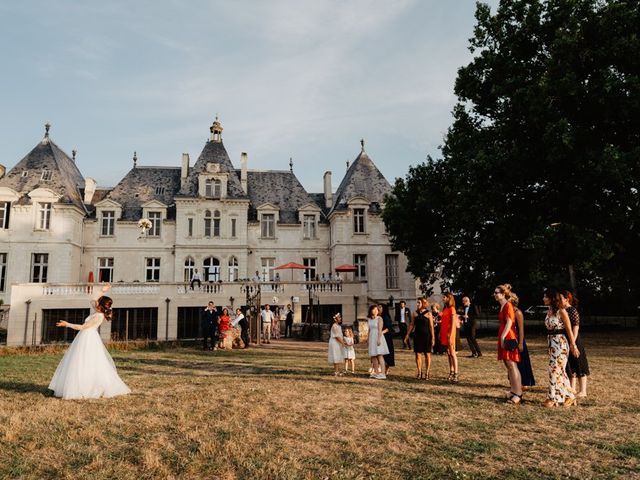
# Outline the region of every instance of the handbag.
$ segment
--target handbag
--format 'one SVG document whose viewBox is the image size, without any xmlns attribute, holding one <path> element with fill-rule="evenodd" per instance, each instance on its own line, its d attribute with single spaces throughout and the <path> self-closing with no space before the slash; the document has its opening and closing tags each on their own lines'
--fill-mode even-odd
<svg viewBox="0 0 640 480">
<path fill-rule="evenodd" d="M 504 346 L 505 350 L 510 351 L 515 351 L 518 347 L 518 340 L 516 339 L 505 339 L 504 342 Z"/>
</svg>

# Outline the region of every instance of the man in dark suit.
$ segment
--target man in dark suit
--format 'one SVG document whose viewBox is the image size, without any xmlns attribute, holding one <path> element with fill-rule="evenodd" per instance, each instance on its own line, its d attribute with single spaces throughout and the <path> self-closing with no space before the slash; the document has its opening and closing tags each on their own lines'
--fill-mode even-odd
<svg viewBox="0 0 640 480">
<path fill-rule="evenodd" d="M 410 309 L 406 307 L 406 303 L 403 299 L 399 304 L 399 306 L 396 310 L 395 316 L 395 320 L 399 326 L 400 335 L 403 340 L 403 348 L 407 349 L 411 349 L 411 341 L 408 337 L 406 343 L 405 341 L 408 325 L 411 320 L 411 314 Z"/>
<path fill-rule="evenodd" d="M 293 316 L 293 311 L 290 304 L 288 304 L 286 308 L 286 314 L 285 312 L 286 317 L 285 324 L 285 338 L 291 338 L 292 336 Z"/>
<path fill-rule="evenodd" d="M 216 309 L 214 302 L 210 301 L 205 309 L 201 312 L 201 323 L 203 335 L 203 346 L 204 350 L 212 350 L 217 348 L 216 346 L 218 342 L 217 334 L 219 319 L 219 315 Z M 208 346 L 207 338 L 211 338 L 211 345 Z"/>
<path fill-rule="evenodd" d="M 463 321 L 464 329 L 469 347 L 471 351 L 471 357 L 478 357 L 482 356 L 476 337 L 476 321 L 477 313 L 475 308 L 471 303 L 469 297 L 465 296 L 462 300 L 463 306 L 461 314 Z"/>
</svg>

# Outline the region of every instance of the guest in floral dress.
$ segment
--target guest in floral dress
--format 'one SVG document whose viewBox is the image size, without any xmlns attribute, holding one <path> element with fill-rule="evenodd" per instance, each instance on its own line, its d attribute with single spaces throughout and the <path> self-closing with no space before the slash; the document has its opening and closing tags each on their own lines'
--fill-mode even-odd
<svg viewBox="0 0 640 480">
<path fill-rule="evenodd" d="M 275 306 L 274 308 L 272 320 L 272 336 L 275 340 L 280 338 L 280 308 L 279 306 Z"/>
<path fill-rule="evenodd" d="M 550 308 L 544 321 L 548 335 L 549 357 L 549 384 L 548 399 L 543 403 L 545 407 L 554 407 L 560 405 L 567 407 L 575 404 L 575 397 L 566 372 L 568 357 L 570 350 L 577 358 L 580 354 L 575 344 L 575 340 L 567 312 L 563 307 L 561 295 L 556 289 L 546 289 L 542 301 Z"/>
</svg>

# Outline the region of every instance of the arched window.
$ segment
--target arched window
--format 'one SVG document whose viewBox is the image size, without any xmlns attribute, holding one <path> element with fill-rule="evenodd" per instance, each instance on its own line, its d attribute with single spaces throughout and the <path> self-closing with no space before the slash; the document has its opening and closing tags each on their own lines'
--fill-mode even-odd
<svg viewBox="0 0 640 480">
<path fill-rule="evenodd" d="M 220 212 L 216 209 L 213 214 L 213 225 L 212 236 L 217 237 L 221 236 L 220 235 Z"/>
<path fill-rule="evenodd" d="M 231 282 L 236 281 L 239 277 L 239 267 L 238 260 L 235 256 L 231 256 L 233 257 L 230 257 L 228 263 L 229 281 Z"/>
<path fill-rule="evenodd" d="M 190 282 L 193 275 L 195 271 L 195 262 L 193 258 L 188 256 L 184 263 L 184 276 L 183 278 L 185 283 L 186 283 Z"/>
<path fill-rule="evenodd" d="M 208 257 L 204 259 L 203 266 L 203 277 L 205 281 L 212 282 L 216 282 L 220 280 L 220 263 L 218 259 L 214 257 Z"/>
<path fill-rule="evenodd" d="M 210 210 L 206 210 L 204 216 L 204 236 L 206 237 L 210 237 L 211 235 L 212 217 L 211 212 Z"/>
</svg>

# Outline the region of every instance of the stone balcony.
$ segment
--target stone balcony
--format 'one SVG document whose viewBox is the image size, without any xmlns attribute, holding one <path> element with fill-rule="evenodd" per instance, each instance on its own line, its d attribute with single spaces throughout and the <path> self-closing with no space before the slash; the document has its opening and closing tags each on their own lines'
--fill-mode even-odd
<svg viewBox="0 0 640 480">
<path fill-rule="evenodd" d="M 232 308 L 245 306 L 249 297 L 254 297 L 259 290 L 261 304 L 269 303 L 284 306 L 291 303 L 294 307 L 294 323 L 302 322 L 302 306 L 311 303 L 325 305 L 340 305 L 346 322 L 366 314 L 367 283 L 350 281 L 334 282 L 282 282 L 203 282 L 200 286 L 196 284 L 194 289 L 187 283 L 114 283 L 108 294 L 114 301 L 114 308 L 156 308 L 158 320 L 157 339 L 173 340 L 177 338 L 178 310 L 182 307 L 204 307 L 210 300 L 220 307 Z M 39 344 L 41 335 L 39 330 L 44 310 L 57 309 L 87 309 L 96 289 L 102 288 L 102 284 L 77 283 L 71 284 L 30 284 L 13 284 L 11 291 L 11 298 L 7 331 L 7 345 Z M 100 331 L 105 340 L 109 339 L 107 328 Z"/>
</svg>

